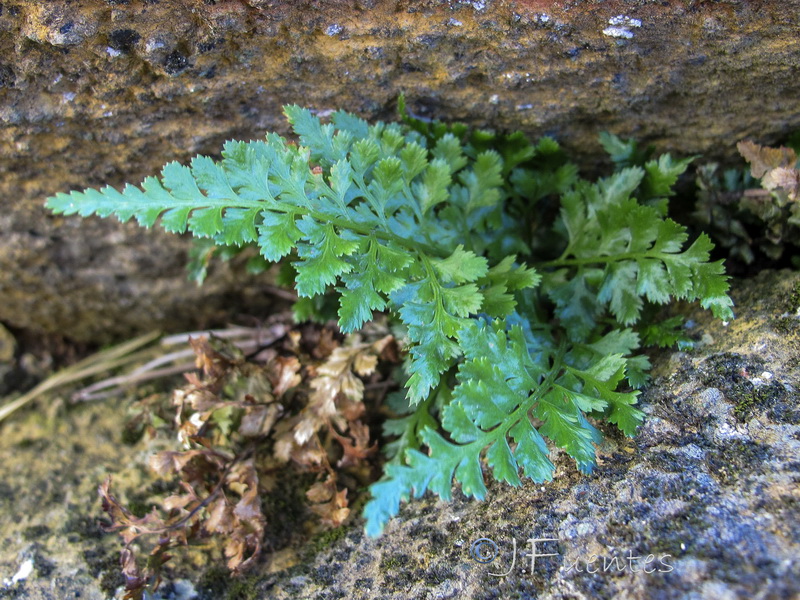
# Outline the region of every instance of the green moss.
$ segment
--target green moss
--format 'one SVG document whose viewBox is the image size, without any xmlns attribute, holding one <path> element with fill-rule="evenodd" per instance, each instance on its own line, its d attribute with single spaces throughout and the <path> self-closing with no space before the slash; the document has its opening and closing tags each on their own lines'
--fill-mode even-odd
<svg viewBox="0 0 800 600">
<path fill-rule="evenodd" d="M 734 414 L 740 422 L 747 422 L 752 416 L 753 411 L 756 405 L 756 401 L 755 394 L 751 393 L 742 393 L 734 408 Z"/>
<path fill-rule="evenodd" d="M 200 597 L 204 600 L 255 600 L 261 597 L 257 589 L 257 583 L 258 579 L 256 575 L 246 576 L 233 576 L 229 570 L 221 566 L 215 566 L 206 570 L 198 582 L 197 587 Z"/>
<path fill-rule="evenodd" d="M 262 496 L 262 510 L 268 523 L 267 532 L 269 543 L 273 548 L 279 549 L 296 542 L 297 532 L 302 530 L 302 523 L 308 516 L 307 501 L 305 497 L 305 492 L 314 482 L 314 474 L 295 475 L 281 478 L 277 486 L 280 492 L 270 493 Z"/>
<path fill-rule="evenodd" d="M 237 577 L 232 579 L 225 598 L 227 600 L 255 600 L 260 597 L 257 588 L 257 579 L 254 575 L 249 577 Z"/>
<path fill-rule="evenodd" d="M 45 536 L 49 534 L 50 530 L 48 526 L 42 525 L 33 525 L 25 529 L 22 534 L 24 539 L 28 541 L 34 540 Z"/>
<path fill-rule="evenodd" d="M 197 583 L 197 589 L 203 599 L 223 598 L 228 589 L 232 577 L 229 571 L 225 567 L 219 566 L 213 566 L 205 571 Z"/>
<path fill-rule="evenodd" d="M 152 504 L 142 501 L 136 500 L 132 500 L 127 506 L 128 510 L 134 515 L 139 518 L 142 518 L 150 512 L 152 508 Z"/>
<path fill-rule="evenodd" d="M 401 565 L 400 561 L 393 557 L 388 557 L 381 562 L 381 569 L 388 571 L 397 568 Z"/>
<path fill-rule="evenodd" d="M 30 438 L 25 438 L 17 443 L 16 447 L 20 450 L 25 450 L 37 448 L 42 448 L 43 444 L 42 443 L 43 440 L 32 439 Z"/>
<path fill-rule="evenodd" d="M 80 507 L 71 503 L 68 507 L 69 518 L 64 523 L 62 530 L 63 533 L 75 537 L 79 540 L 91 540 L 96 541 L 101 539 L 104 534 L 98 523 L 98 519 L 92 515 L 80 514 Z"/>
<path fill-rule="evenodd" d="M 763 466 L 771 457 L 771 451 L 768 446 L 745 440 L 732 440 L 719 447 L 718 451 L 708 453 L 707 460 L 710 473 L 723 484 L 727 485 L 734 484 L 751 473 L 761 470 Z"/>
<path fill-rule="evenodd" d="M 780 331 L 782 327 L 791 331 L 796 331 L 798 327 L 798 321 L 796 317 L 800 312 L 800 281 L 794 283 L 789 293 L 785 298 L 785 304 L 781 303 L 783 305 L 778 311 L 785 313 L 780 317 L 773 319 L 772 323 L 774 327 Z"/>
<path fill-rule="evenodd" d="M 308 545 L 308 550 L 309 554 L 315 555 L 319 553 L 345 537 L 348 531 L 346 527 L 341 526 L 337 528 L 320 533 L 311 540 Z"/>
<path fill-rule="evenodd" d="M 456 571 L 446 565 L 435 564 L 424 571 L 423 580 L 430 586 L 435 586 L 452 579 L 456 577 Z"/>
<path fill-rule="evenodd" d="M 392 571 L 405 566 L 409 564 L 409 559 L 408 555 L 403 554 L 394 555 L 385 557 L 381 562 L 381 570 L 386 571 Z"/>
<path fill-rule="evenodd" d="M 120 436 L 121 442 L 126 445 L 132 446 L 138 443 L 142 438 L 146 428 L 143 426 L 131 425 L 130 423 L 122 429 Z"/>
<path fill-rule="evenodd" d="M 643 531 L 639 530 L 635 533 L 634 539 L 639 551 L 657 555 L 668 554 L 677 557 L 688 554 L 696 555 L 711 525 L 707 519 L 706 506 L 699 504 L 690 504 L 683 510 L 668 519 L 651 520 Z"/>
<path fill-rule="evenodd" d="M 764 369 L 763 363 L 752 357 L 746 358 L 730 352 L 710 357 L 705 363 L 703 369 L 702 381 L 704 385 L 718 389 L 723 393 L 726 400 L 734 405 L 733 413 L 740 422 L 747 422 L 760 411 L 776 406 L 785 398 L 787 393 L 783 385 L 776 381 L 767 384 L 763 383 L 756 385 L 749 379 Z"/>
<path fill-rule="evenodd" d="M 86 550 L 83 555 L 84 559 L 89 567 L 89 571 L 91 575 L 99 580 L 99 585 L 100 589 L 111 597 L 113 596 L 117 588 L 125 584 L 125 579 L 120 569 L 118 552 L 102 552 L 95 550 Z"/>
<path fill-rule="evenodd" d="M 791 316 L 774 318 L 771 322 L 772 327 L 779 333 L 785 335 L 795 334 L 797 331 L 800 324 L 796 318 Z"/>
<path fill-rule="evenodd" d="M 793 286 L 791 294 L 789 296 L 789 312 L 796 314 L 800 308 L 800 281 Z"/>
<path fill-rule="evenodd" d="M 787 306 L 784 315 L 772 319 L 771 324 L 774 329 L 779 333 L 786 335 L 791 334 L 796 334 L 800 328 L 800 323 L 796 317 L 800 309 L 800 281 L 793 286 L 791 291 L 787 298 Z"/>
</svg>

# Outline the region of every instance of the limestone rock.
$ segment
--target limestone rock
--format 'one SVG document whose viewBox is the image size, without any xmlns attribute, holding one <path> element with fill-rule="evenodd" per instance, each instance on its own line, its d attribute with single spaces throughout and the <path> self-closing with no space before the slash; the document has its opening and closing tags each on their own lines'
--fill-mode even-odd
<svg viewBox="0 0 800 600">
<path fill-rule="evenodd" d="M 717 158 L 735 156 L 735 143 L 746 136 L 768 144 L 800 125 L 795 99 L 800 95 L 800 38 L 796 35 L 800 1 L 653 2 L 641 0 L 472 0 L 340 0 L 285 2 L 262 0 L 211 1 L 107 0 L 52 1 L 14 0 L 0 4 L 0 321 L 18 328 L 61 333 L 77 340 L 102 341 L 156 326 L 171 329 L 223 321 L 234 306 L 256 315 L 264 308 L 263 295 L 253 283 L 223 267 L 200 292 L 184 284 L 183 271 L 187 241 L 108 222 L 55 218 L 41 209 L 45 197 L 59 191 L 140 181 L 171 160 L 187 161 L 194 153 L 218 153 L 225 138 L 258 138 L 270 129 L 286 132 L 280 106 L 295 102 L 320 111 L 345 107 L 369 119 L 393 117 L 398 92 L 405 90 L 411 109 L 419 115 L 559 138 L 577 158 L 590 164 L 599 152 L 597 133 L 607 129 L 684 155 L 702 153 Z"/>
</svg>

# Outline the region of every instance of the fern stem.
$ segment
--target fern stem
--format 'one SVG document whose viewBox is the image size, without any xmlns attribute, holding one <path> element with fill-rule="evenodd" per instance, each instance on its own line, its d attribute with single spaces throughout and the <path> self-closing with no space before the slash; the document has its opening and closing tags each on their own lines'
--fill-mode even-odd
<svg viewBox="0 0 800 600">
<path fill-rule="evenodd" d="M 419 438 L 419 432 L 425 427 L 431 427 L 436 428 L 438 425 L 436 421 L 431 415 L 429 410 L 444 383 L 444 378 L 432 393 L 418 404 L 414 412 L 412 420 L 409 423 L 409 444 L 407 448 L 419 449 L 420 445 Z M 399 457 L 405 454 L 405 448 L 402 453 L 398 453 Z"/>
<path fill-rule="evenodd" d="M 536 266 L 540 268 L 554 268 L 576 266 L 582 266 L 594 264 L 605 264 L 618 261 L 634 259 L 651 258 L 659 258 L 659 255 L 650 255 L 647 253 L 624 253 L 620 254 L 605 256 L 595 256 L 583 258 L 558 259 L 537 264 Z"/>
<path fill-rule="evenodd" d="M 505 420 L 503 426 L 492 432 L 493 434 L 501 429 L 503 436 L 506 436 L 513 425 L 526 416 L 528 412 L 538 401 L 543 396 L 555 385 L 555 380 L 561 373 L 561 367 L 566 350 L 566 343 L 562 340 L 556 355 L 553 360 L 553 368 L 549 370 L 546 376 L 542 382 L 511 414 L 509 419 Z"/>
<path fill-rule="evenodd" d="M 391 241 L 402 247 L 413 254 L 419 254 L 421 251 L 428 255 L 446 259 L 450 253 L 421 242 L 404 238 L 388 231 L 383 231 L 367 225 L 361 226 L 348 219 L 328 215 L 312 209 L 305 209 L 307 214 L 316 220 L 322 223 L 330 223 L 341 229 L 346 229 L 365 236 L 374 236 L 385 241 Z M 295 212 L 297 207 L 292 206 L 287 212 Z"/>
<path fill-rule="evenodd" d="M 553 361 L 553 368 L 549 370 L 546 376 L 536 388 L 501 424 L 491 431 L 486 431 L 482 437 L 462 446 L 465 454 L 479 452 L 484 448 L 508 436 L 508 431 L 524 418 L 528 418 L 527 414 L 541 398 L 545 395 L 554 387 L 556 378 L 561 374 L 561 366 L 566 350 L 566 344 L 562 342 Z"/>
</svg>

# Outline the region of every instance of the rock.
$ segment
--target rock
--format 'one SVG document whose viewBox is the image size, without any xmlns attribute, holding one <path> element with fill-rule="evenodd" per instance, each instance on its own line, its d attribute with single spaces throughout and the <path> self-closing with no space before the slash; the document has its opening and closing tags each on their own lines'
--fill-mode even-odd
<svg viewBox="0 0 800 600">
<path fill-rule="evenodd" d="M 655 357 L 655 379 L 640 398 L 648 418 L 635 438 L 625 438 L 611 427 L 603 427 L 607 439 L 599 450 L 599 468 L 590 476 L 581 475 L 563 454 L 556 455 L 557 476 L 553 482 L 514 489 L 492 482 L 486 501 L 468 501 L 456 490 L 451 504 L 429 495 L 405 505 L 378 540 L 365 538 L 360 519 L 303 549 L 292 548 L 287 525 L 298 509 L 285 488 L 263 499 L 278 512 L 266 529 L 275 553 L 243 578 L 232 579 L 215 565 L 220 559 L 179 550 L 160 597 L 235 597 L 328 599 L 489 598 L 636 598 L 669 599 L 720 598 L 795 598 L 799 593 L 800 524 L 799 495 L 800 412 L 796 399 L 799 386 L 800 273 L 765 272 L 753 279 L 736 283 L 733 293 L 739 312 L 737 320 L 725 326 L 698 310 L 692 311 L 694 338 L 715 340 L 690 352 L 663 352 Z M 122 445 L 118 404 L 95 404 L 22 415 L 0 437 L 4 460 L 0 465 L 0 578 L 10 582 L 0 597 L 64 598 L 67 591 L 82 590 L 82 598 L 105 598 L 120 584 L 114 534 L 103 535 L 96 525 L 100 512 L 94 489 L 110 473 L 123 499 L 143 512 L 161 484 L 144 470 L 150 448 L 145 441 Z M 530 539 L 536 539 L 537 558 L 531 570 Z"/>
<path fill-rule="evenodd" d="M 800 93 L 800 43 L 796 31 L 800 0 L 775 3 L 738 0 L 704 3 L 583 0 L 578 2 L 523 1 L 331 0 L 326 2 L 101 0 L 53 1 L 17 0 L 0 4 L 0 90 L 0 321 L 18 328 L 62 334 L 76 340 L 102 342 L 154 327 L 172 329 L 223 322 L 235 309 L 259 315 L 267 303 L 254 281 L 224 266 L 199 291 L 183 281 L 188 241 L 105 221 L 56 218 L 42 210 L 44 198 L 59 191 L 140 181 L 171 160 L 187 161 L 195 153 L 218 153 L 225 138 L 257 138 L 269 130 L 286 131 L 281 105 L 296 102 L 320 111 L 343 107 L 369 118 L 394 118 L 397 93 L 406 91 L 411 109 L 419 115 L 559 138 L 578 159 L 592 167 L 600 150 L 596 134 L 607 129 L 683 155 L 699 153 L 722 159 L 735 155 L 735 142 L 747 136 L 768 144 L 800 125 L 795 99 Z"/>
<path fill-rule="evenodd" d="M 9 379 L 14 367 L 13 361 L 16 351 L 17 344 L 14 337 L 4 326 L 0 325 L 0 396 L 5 395 L 9 390 L 6 381 Z"/>
<path fill-rule="evenodd" d="M 4 327 L 0 324 L 0 364 L 10 363 L 14 356 L 16 348 L 16 341 L 12 334 Z"/>
</svg>

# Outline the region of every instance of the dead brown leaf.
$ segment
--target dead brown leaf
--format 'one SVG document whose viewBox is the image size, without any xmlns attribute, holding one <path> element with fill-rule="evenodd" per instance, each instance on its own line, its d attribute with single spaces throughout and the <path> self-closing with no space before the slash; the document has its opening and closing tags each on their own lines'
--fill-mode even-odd
<svg viewBox="0 0 800 600">
<path fill-rule="evenodd" d="M 342 436 L 332 429 L 331 433 L 339 443 L 343 450 L 343 455 L 336 465 L 340 468 L 346 468 L 360 465 L 364 460 L 373 455 L 377 450 L 377 442 L 369 443 L 369 429 L 366 425 L 359 421 L 354 421 L 349 424 L 349 436 Z"/>
<path fill-rule="evenodd" d="M 763 147 L 748 141 L 744 141 L 737 144 L 738 152 L 750 163 L 752 176 L 761 179 L 761 185 L 766 191 L 782 190 L 787 194 L 783 197 L 783 201 L 797 201 L 800 193 L 800 171 L 796 168 L 797 156 L 793 149 L 784 147 L 778 148 Z"/>
<path fill-rule="evenodd" d="M 742 141 L 737 144 L 737 148 L 742 156 L 750 163 L 752 176 L 759 179 L 763 177 L 767 172 L 777 168 L 786 167 L 792 167 L 796 164 L 797 158 L 796 154 L 793 149 L 784 147 L 778 148 L 772 148 L 758 145 L 750 141 Z"/>
<path fill-rule="evenodd" d="M 273 393 L 277 398 L 281 398 L 287 391 L 297 386 L 301 383 L 302 379 L 299 373 L 301 366 L 300 361 L 295 357 L 285 357 L 277 356 L 268 366 L 270 379 L 272 386 Z"/>
<path fill-rule="evenodd" d="M 339 527 L 347 518 L 350 512 L 347 499 L 347 489 L 337 490 L 335 474 L 330 473 L 325 481 L 315 483 L 305 494 L 311 503 L 311 510 L 320 517 L 322 524 L 331 528 Z"/>
<path fill-rule="evenodd" d="M 267 522 L 262 508 L 262 493 L 276 486 L 276 469 L 289 467 L 318 473 L 326 479 L 315 483 L 306 494 L 312 510 L 326 527 L 338 527 L 349 517 L 348 488 L 337 486 L 337 472 L 330 463 L 338 458 L 337 469 L 350 469 L 350 481 L 355 469 L 370 470 L 367 460 L 377 449 L 364 422 L 364 377 L 378 378 L 377 364 L 397 347 L 390 335 L 369 343 L 356 336 L 341 337 L 332 330 L 309 325 L 283 335 L 281 345 L 258 352 L 267 363 L 248 362 L 237 349 L 228 348 L 224 340 L 202 337 L 190 340 L 200 372 L 186 374 L 186 385 L 173 393 L 174 425 L 184 450 L 164 450 L 153 455 L 149 462 L 154 472 L 165 478 L 177 478 L 181 489 L 161 500 L 162 518 L 156 509 L 139 520 L 110 494 L 107 481 L 100 489 L 104 509 L 112 519 L 111 529 L 119 532 L 126 544 L 123 567 L 130 600 L 141 600 L 144 588 L 158 580 L 161 565 L 169 559 L 166 550 L 197 538 L 224 537 L 223 550 L 229 570 L 240 572 L 252 565 L 260 555 Z M 132 542 L 144 535 L 158 535 L 158 541 L 143 566 L 134 556 Z"/>
</svg>

